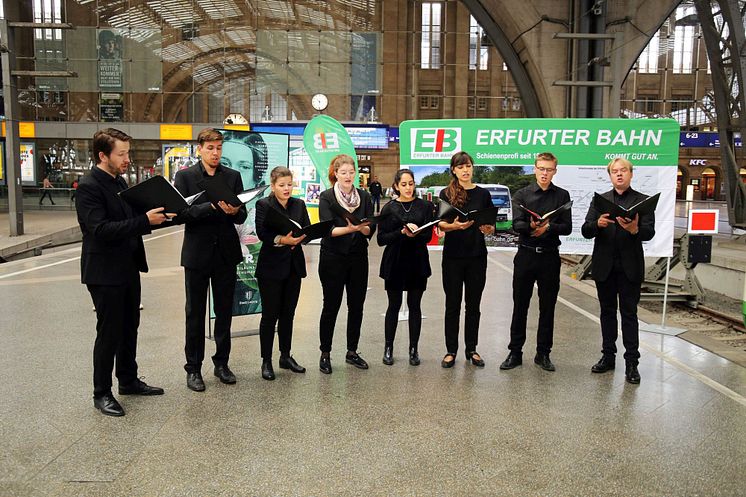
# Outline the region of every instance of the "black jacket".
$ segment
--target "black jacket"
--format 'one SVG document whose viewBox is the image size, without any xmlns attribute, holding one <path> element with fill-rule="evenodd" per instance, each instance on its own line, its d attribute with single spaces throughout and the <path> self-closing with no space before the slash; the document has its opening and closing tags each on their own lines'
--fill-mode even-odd
<svg viewBox="0 0 746 497">
<path fill-rule="evenodd" d="M 213 208 L 207 196 L 203 194 L 189 207 L 180 213 L 175 219 L 176 224 L 186 224 L 181 256 L 181 265 L 193 269 L 205 268 L 210 266 L 214 251 L 218 252 L 227 264 L 238 264 L 242 259 L 242 254 L 239 237 L 235 225 L 242 225 L 247 217 L 246 206 L 242 205 L 238 213 L 232 216 L 227 215 L 218 207 Z M 175 186 L 184 197 L 202 192 L 197 183 L 207 176 L 203 165 L 199 163 L 186 169 L 178 171 L 175 177 Z M 237 194 L 244 190 L 239 172 L 219 165 L 215 174 L 222 176 L 233 192 Z"/>
<path fill-rule="evenodd" d="M 330 234 L 321 240 L 321 253 L 341 256 L 350 255 L 367 255 L 368 240 L 374 235 L 376 228 L 374 224 L 370 228 L 370 235 L 366 236 L 359 232 L 350 233 L 342 236 L 334 237 Z M 321 193 L 319 200 L 319 216 L 321 221 L 333 219 L 335 227 L 347 227 L 346 219 L 334 212 L 331 206 L 338 203 L 332 187 Z M 357 190 L 360 197 L 360 204 L 352 214 L 359 219 L 374 216 L 372 200 L 369 193 L 359 188 Z"/>
<path fill-rule="evenodd" d="M 287 208 L 283 208 L 273 195 L 269 197 L 260 199 L 256 205 L 256 232 L 262 242 L 255 274 L 256 278 L 264 278 L 276 280 L 280 280 L 288 278 L 292 270 L 303 279 L 307 274 L 305 260 L 301 243 L 293 248 L 286 246 L 275 247 L 274 238 L 279 235 L 283 236 L 288 234 L 279 232 L 264 224 L 268 209 L 274 209 L 298 223 L 302 227 L 307 226 L 310 222 L 306 206 L 302 200 L 292 197 L 288 199 Z"/>
<path fill-rule="evenodd" d="M 401 203 L 397 201 L 391 201 L 384 206 L 382 213 L 390 214 L 381 223 L 378 228 L 377 239 L 379 246 L 385 246 L 380 268 L 379 276 L 385 280 L 395 277 L 395 271 L 409 271 L 417 277 L 426 278 L 432 275 L 427 244 L 432 237 L 432 228 L 424 230 L 412 238 L 401 233 L 403 226 L 409 222 L 421 226 L 434 220 L 434 207 L 432 203 L 416 197 L 410 204 L 409 212 L 405 211 Z"/>
<path fill-rule="evenodd" d="M 652 239 L 655 234 L 655 219 L 654 214 L 640 216 L 638 224 L 639 232 L 634 236 L 616 224 L 611 224 L 602 230 L 598 227 L 597 222 L 601 214 L 595 208 L 592 202 L 581 230 L 585 238 L 595 238 L 591 267 L 592 276 L 595 281 L 606 281 L 613 267 L 615 252 L 620 256 L 620 260 L 626 276 L 632 282 L 642 283 L 644 279 L 644 256 L 642 242 Z M 630 188 L 625 193 L 624 207 L 628 207 L 644 200 L 647 196 Z M 602 196 L 614 202 L 614 189 L 602 194 Z"/>
<path fill-rule="evenodd" d="M 83 284 L 98 285 L 120 285 L 130 282 L 134 274 L 148 271 L 146 258 L 142 236 L 152 231 L 146 214 L 138 214 L 116 193 L 128 187 L 122 177 L 114 178 L 96 166 L 80 182 L 76 191 L 76 205 L 78 221 L 83 235 L 81 259 L 81 280 Z"/>
</svg>

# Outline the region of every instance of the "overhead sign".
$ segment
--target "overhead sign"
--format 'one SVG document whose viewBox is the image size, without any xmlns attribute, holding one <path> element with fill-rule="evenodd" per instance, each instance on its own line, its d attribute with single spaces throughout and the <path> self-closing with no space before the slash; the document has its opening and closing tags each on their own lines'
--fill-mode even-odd
<svg viewBox="0 0 746 497">
<path fill-rule="evenodd" d="M 679 143 L 681 147 L 718 148 L 720 145 L 719 133 L 715 132 L 681 132 Z M 742 140 L 740 135 L 735 135 L 734 137 L 735 147 L 742 147 Z"/>
</svg>

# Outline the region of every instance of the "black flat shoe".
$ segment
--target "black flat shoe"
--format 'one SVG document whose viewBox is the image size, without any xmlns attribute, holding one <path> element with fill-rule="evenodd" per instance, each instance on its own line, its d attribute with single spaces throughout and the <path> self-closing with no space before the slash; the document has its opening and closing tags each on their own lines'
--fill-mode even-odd
<svg viewBox="0 0 746 497">
<path fill-rule="evenodd" d="M 306 369 L 298 364 L 292 356 L 284 356 L 280 355 L 279 366 L 282 369 L 288 369 L 295 373 L 305 373 Z"/>
<path fill-rule="evenodd" d="M 521 365 L 522 365 L 522 354 L 515 352 L 510 352 L 506 359 L 501 364 L 499 367 L 500 370 L 508 370 L 513 369 Z"/>
<path fill-rule="evenodd" d="M 187 373 L 187 387 L 191 390 L 197 392 L 202 392 L 206 389 L 201 373 L 197 372 L 193 373 Z"/>
<path fill-rule="evenodd" d="M 120 395 L 140 395 L 144 396 L 159 395 L 164 395 L 164 390 L 161 388 L 148 385 L 139 379 L 129 385 L 125 386 L 120 385 L 118 390 Z"/>
<path fill-rule="evenodd" d="M 332 374 L 332 367 L 329 353 L 322 353 L 319 363 L 319 368 L 322 373 L 327 374 Z"/>
<path fill-rule="evenodd" d="M 367 363 L 360 355 L 353 351 L 348 351 L 345 358 L 345 363 L 351 364 L 357 368 L 362 369 L 368 369 L 369 367 Z"/>
<path fill-rule="evenodd" d="M 615 356 L 610 356 L 604 355 L 596 364 L 592 366 L 591 371 L 594 373 L 604 373 L 615 369 Z"/>
<path fill-rule="evenodd" d="M 266 380 L 270 380 L 270 381 L 275 379 L 275 375 L 273 369 L 271 361 L 263 361 L 261 368 L 261 372 L 262 378 Z"/>
<path fill-rule="evenodd" d="M 456 355 L 455 353 L 447 353 L 441 362 L 441 366 L 444 368 L 451 368 L 453 367 L 455 363 Z M 450 360 L 446 360 L 449 358 L 450 356 Z"/>
<path fill-rule="evenodd" d="M 393 365 L 394 361 L 393 356 L 393 349 L 392 345 L 386 345 L 384 349 L 384 353 L 382 361 L 384 365 Z"/>
<path fill-rule="evenodd" d="M 551 372 L 556 370 L 555 366 L 551 361 L 548 354 L 537 354 L 534 359 L 534 363 L 538 365 L 542 369 L 546 371 L 550 371 Z"/>
<path fill-rule="evenodd" d="M 225 384 L 235 384 L 237 380 L 234 374 L 227 365 L 221 365 L 214 368 L 214 375 L 219 378 L 220 381 Z"/>
<path fill-rule="evenodd" d="M 474 366 L 480 367 L 484 367 L 485 366 L 485 362 L 484 361 L 476 351 L 468 351 L 470 352 L 466 352 L 466 358 L 467 362 L 471 362 Z"/>
<path fill-rule="evenodd" d="M 417 366 L 420 365 L 420 360 L 417 349 L 416 347 L 410 347 L 409 354 L 409 364 L 413 366 Z"/>
<path fill-rule="evenodd" d="M 94 407 L 100 411 L 104 415 L 116 417 L 124 416 L 125 413 L 122 407 L 110 392 L 99 397 L 94 397 L 93 401 Z"/>
<path fill-rule="evenodd" d="M 631 363 L 628 362 L 626 365 L 625 378 L 628 383 L 635 384 L 640 384 L 641 378 L 638 369 L 637 364 Z"/>
</svg>

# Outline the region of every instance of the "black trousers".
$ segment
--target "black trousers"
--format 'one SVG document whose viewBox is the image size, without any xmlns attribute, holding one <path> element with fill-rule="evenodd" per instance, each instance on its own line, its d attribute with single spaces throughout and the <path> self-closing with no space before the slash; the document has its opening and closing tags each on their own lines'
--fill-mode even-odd
<svg viewBox="0 0 746 497">
<path fill-rule="evenodd" d="M 40 206 L 42 204 L 45 197 L 48 197 L 52 205 L 56 205 L 52 197 L 51 192 L 51 191 L 47 189 L 43 189 L 45 190 L 42 190 L 42 194 L 40 197 L 39 202 Z"/>
<path fill-rule="evenodd" d="M 97 316 L 96 335 L 93 351 L 93 372 L 94 396 L 99 397 L 112 391 L 112 372 L 116 363 L 116 376 L 120 385 L 131 385 L 138 377 L 138 367 L 136 361 L 137 335 L 140 317 L 139 307 L 141 295 L 139 274 L 135 272 L 128 284 L 115 286 L 95 285 L 87 285 L 95 307 Z"/>
<path fill-rule="evenodd" d="M 526 340 L 527 317 L 533 292 L 534 283 L 538 285 L 539 308 L 539 318 L 537 332 L 537 343 L 536 350 L 538 354 L 550 354 L 553 342 L 553 331 L 555 307 L 560 286 L 559 280 L 561 261 L 557 250 L 541 253 L 537 253 L 520 247 L 514 259 L 513 286 L 513 312 L 510 331 L 511 340 L 508 348 L 513 352 L 521 353 Z"/>
<path fill-rule="evenodd" d="M 380 210 L 380 195 L 371 195 L 372 202 L 374 207 L 374 212 L 379 212 Z"/>
<path fill-rule="evenodd" d="M 478 337 L 480 317 L 480 303 L 486 280 L 487 259 L 485 255 L 480 257 L 466 258 L 442 258 L 442 278 L 445 295 L 445 339 L 447 352 L 455 354 L 458 350 L 459 324 L 462 296 L 465 300 L 464 340 L 466 352 L 475 351 L 478 343 Z"/>
<path fill-rule="evenodd" d="M 288 278 L 281 280 L 265 278 L 259 278 L 258 283 L 262 304 L 262 314 L 260 324 L 260 339 L 261 357 L 265 360 L 271 360 L 276 324 L 279 343 L 279 348 L 282 356 L 290 356 L 294 316 L 299 297 L 301 286 L 301 278 L 292 271 Z"/>
<path fill-rule="evenodd" d="M 596 281 L 596 285 L 600 308 L 600 317 L 602 336 L 602 354 L 607 355 L 615 355 L 617 351 L 616 342 L 618 332 L 617 305 L 621 316 L 622 339 L 625 350 L 624 356 L 625 360 L 637 364 L 640 356 L 639 351 L 639 326 L 637 314 L 637 308 L 640 298 L 641 284 L 628 279 L 619 261 L 615 259 L 613 268 L 605 281 Z"/>
<path fill-rule="evenodd" d="M 408 320 L 409 330 L 409 346 L 416 348 L 420 337 L 422 316 L 421 307 L 421 302 L 423 294 L 423 290 L 417 289 L 411 289 L 407 291 L 407 301 L 409 316 Z M 393 344 L 395 338 L 398 321 L 398 314 L 402 304 L 403 296 L 403 290 L 387 290 L 388 300 L 388 305 L 385 317 L 385 340 L 387 344 Z"/>
<path fill-rule="evenodd" d="M 320 335 L 320 351 L 325 352 L 331 352 L 334 330 L 339 309 L 342 303 L 343 293 L 346 289 L 348 314 L 347 319 L 347 351 L 356 351 L 358 346 L 363 315 L 363 308 L 366 295 L 368 279 L 368 259 L 367 254 L 355 256 L 339 256 L 321 253 L 318 272 L 323 291 L 323 305 L 319 323 Z"/>
<path fill-rule="evenodd" d="M 212 267 L 201 269 L 185 268 L 186 307 L 186 333 L 185 354 L 186 358 L 185 371 L 190 372 L 200 372 L 205 353 L 205 322 L 207 307 L 207 299 L 208 285 L 212 286 L 213 307 L 215 315 L 215 319 L 213 332 L 216 344 L 216 353 L 212 357 L 214 365 L 227 365 L 231 348 L 230 332 L 232 319 L 232 310 L 236 278 L 236 265 L 225 263 L 221 257 L 217 254 L 211 259 Z"/>
</svg>

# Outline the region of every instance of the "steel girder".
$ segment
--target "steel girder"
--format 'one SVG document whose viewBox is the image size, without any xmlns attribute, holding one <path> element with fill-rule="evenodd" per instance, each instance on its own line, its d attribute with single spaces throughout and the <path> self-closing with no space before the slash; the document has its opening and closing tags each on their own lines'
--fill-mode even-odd
<svg viewBox="0 0 746 497">
<path fill-rule="evenodd" d="M 746 0 L 694 0 L 702 30 L 711 66 L 714 97 L 720 141 L 721 159 L 727 194 L 729 221 L 731 226 L 746 229 L 746 186 L 740 179 L 735 147 L 734 134 L 739 133 L 746 138 L 746 98 L 744 78 L 746 74 L 746 32 L 744 26 L 744 14 L 746 10 Z"/>
</svg>

